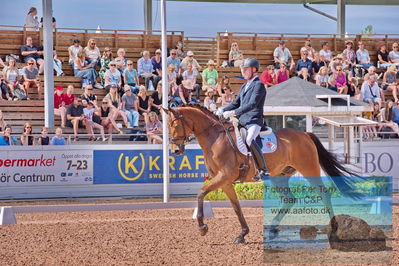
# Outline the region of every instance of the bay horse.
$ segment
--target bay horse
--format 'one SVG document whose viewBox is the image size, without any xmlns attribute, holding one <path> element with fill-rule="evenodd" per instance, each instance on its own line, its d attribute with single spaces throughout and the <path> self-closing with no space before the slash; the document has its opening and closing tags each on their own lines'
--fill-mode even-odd
<svg viewBox="0 0 399 266">
<path fill-rule="evenodd" d="M 220 119 L 206 108 L 195 104 L 191 104 L 163 110 L 170 116 L 168 120 L 171 148 L 172 154 L 179 155 L 185 152 L 185 145 L 190 141 L 190 135 L 194 134 L 203 152 L 205 163 L 209 174 L 212 178 L 210 182 L 202 187 L 197 197 L 198 203 L 197 221 L 200 234 L 205 235 L 208 231 L 208 227 L 203 220 L 203 205 L 204 197 L 211 191 L 221 188 L 230 200 L 241 225 L 241 232 L 234 242 L 239 243 L 245 243 L 245 237 L 249 232 L 249 228 L 242 212 L 233 184 L 239 177 L 239 167 L 246 160 L 246 156 L 234 149 L 230 143 L 226 132 Z M 278 146 L 276 152 L 265 154 L 265 158 L 271 177 L 271 181 L 275 184 L 288 187 L 288 178 L 298 171 L 305 177 L 320 177 L 321 167 L 327 175 L 329 175 L 342 193 L 354 197 L 349 177 L 344 174 L 355 175 L 342 166 L 331 153 L 325 149 L 318 138 L 313 134 L 286 128 L 276 131 Z M 255 182 L 252 178 L 256 175 L 257 169 L 251 156 L 249 162 L 249 169 L 245 177 L 240 181 Z M 334 216 L 331 206 L 331 195 L 326 192 L 321 195 L 324 205 L 330 208 L 330 219 Z M 317 187 L 324 184 L 321 179 L 309 178 L 311 185 Z M 279 214 L 273 220 L 273 226 L 277 227 L 284 214 Z M 283 208 L 291 208 L 293 203 L 286 203 Z M 276 227 L 270 232 L 277 233 Z M 235 138 L 234 132 L 231 132 L 233 138 Z M 292 193 L 287 197 L 293 197 Z"/>
</svg>

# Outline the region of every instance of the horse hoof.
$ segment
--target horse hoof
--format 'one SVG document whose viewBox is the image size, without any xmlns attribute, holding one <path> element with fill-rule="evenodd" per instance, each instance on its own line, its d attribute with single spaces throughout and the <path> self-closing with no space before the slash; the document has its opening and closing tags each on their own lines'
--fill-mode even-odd
<svg viewBox="0 0 399 266">
<path fill-rule="evenodd" d="M 199 231 L 201 236 L 205 236 L 208 231 L 208 227 L 205 223 L 204 225 L 199 227 Z"/>
<path fill-rule="evenodd" d="M 236 244 L 241 244 L 245 243 L 245 241 L 244 237 L 239 236 L 239 237 L 236 238 L 234 242 Z"/>
</svg>

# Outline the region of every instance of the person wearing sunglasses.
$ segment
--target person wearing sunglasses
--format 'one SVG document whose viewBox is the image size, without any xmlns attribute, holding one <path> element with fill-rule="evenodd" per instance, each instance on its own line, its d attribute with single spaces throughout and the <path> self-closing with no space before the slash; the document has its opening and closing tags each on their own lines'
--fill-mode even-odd
<svg viewBox="0 0 399 266">
<path fill-rule="evenodd" d="M 162 63 L 161 50 L 159 49 L 157 49 L 155 53 L 155 56 L 152 57 L 151 60 L 153 66 L 154 72 L 155 75 L 162 76 Z"/>
<path fill-rule="evenodd" d="M 150 58 L 150 54 L 149 51 L 143 51 L 142 56 L 137 62 L 137 66 L 139 77 L 144 78 L 145 82 L 145 86 L 147 90 L 153 90 L 156 88 L 157 84 L 161 78 L 160 76 L 153 74 L 154 72 L 154 68 Z"/>
<path fill-rule="evenodd" d="M 32 58 L 28 60 L 27 66 L 25 66 L 22 70 L 24 74 L 23 75 L 24 81 L 23 85 L 26 93 L 28 92 L 29 88 L 37 88 L 38 95 L 38 99 L 42 99 L 42 88 L 41 83 L 39 79 L 39 71 L 36 66 L 35 60 Z"/>
<path fill-rule="evenodd" d="M 33 42 L 32 37 L 28 36 L 26 39 L 26 44 L 21 47 L 21 54 L 24 58 L 24 62 L 27 63 L 32 59 L 39 65 L 39 73 L 43 73 L 44 69 L 44 60 L 42 59 L 43 51 L 40 51 L 40 50 L 37 46 L 33 45 Z"/>
<path fill-rule="evenodd" d="M 392 47 L 392 51 L 389 52 L 389 56 L 388 56 L 390 61 L 398 67 L 399 65 L 399 44 L 395 42 L 396 43 L 393 43 Z"/>
<path fill-rule="evenodd" d="M 123 75 L 123 79 L 125 83 L 125 84 L 129 85 L 133 93 L 136 94 L 139 92 L 139 85 L 140 85 L 138 76 L 137 71 L 137 70 L 133 68 L 133 62 L 130 60 L 128 60 L 127 63 L 127 68 L 124 70 Z"/>
<path fill-rule="evenodd" d="M 105 76 L 104 78 L 105 72 L 109 69 L 109 65 L 113 60 L 112 52 L 111 49 L 109 47 L 105 47 L 100 61 L 101 67 L 99 73 L 99 74 L 101 81 L 101 85 L 104 86 L 105 86 Z"/>
<path fill-rule="evenodd" d="M 34 146 L 36 142 L 35 139 L 35 138 L 32 134 L 32 125 L 29 123 L 25 123 L 23 129 L 23 134 L 20 138 L 21 145 L 28 146 Z"/>
<path fill-rule="evenodd" d="M 110 99 L 103 99 L 102 102 L 101 107 L 97 109 L 96 114 L 100 118 L 101 122 L 101 124 L 103 127 L 108 129 L 108 135 L 112 135 L 114 128 L 119 134 L 123 134 L 123 131 L 119 129 L 117 125 L 114 117 L 115 117 L 116 108 L 115 107 L 114 108 Z"/>
<path fill-rule="evenodd" d="M 188 51 L 186 56 L 181 63 L 180 66 L 183 71 L 187 70 L 187 64 L 190 63 L 192 64 L 193 68 L 199 72 L 200 72 L 202 68 L 201 67 L 197 61 L 194 57 L 194 53 L 192 51 Z"/>
<path fill-rule="evenodd" d="M 96 68 L 100 61 L 101 55 L 99 48 L 96 45 L 96 41 L 93 39 L 89 39 L 89 40 L 86 47 L 84 48 L 86 59 L 87 60 L 89 64 L 93 62 L 94 62 L 94 69 Z"/>
<path fill-rule="evenodd" d="M 122 97 L 122 109 L 126 114 L 128 120 L 131 127 L 138 127 L 139 117 L 138 108 L 139 104 L 139 100 L 137 96 L 133 94 L 129 85 L 125 85 L 124 88 L 124 93 Z"/>
<path fill-rule="evenodd" d="M 109 65 L 109 69 L 105 72 L 104 77 L 105 81 L 104 86 L 105 84 L 105 88 L 108 92 L 110 90 L 112 85 L 116 85 L 118 89 L 119 93 L 120 92 L 122 83 L 121 75 L 117 68 L 117 66 L 115 62 L 113 60 Z"/>
</svg>

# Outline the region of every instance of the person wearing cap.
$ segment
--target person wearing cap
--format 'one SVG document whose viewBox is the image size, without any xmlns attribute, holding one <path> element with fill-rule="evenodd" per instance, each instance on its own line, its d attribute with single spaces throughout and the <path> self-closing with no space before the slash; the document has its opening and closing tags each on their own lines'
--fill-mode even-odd
<svg viewBox="0 0 399 266">
<path fill-rule="evenodd" d="M 285 47 L 285 42 L 284 40 L 280 40 L 279 42 L 279 46 L 275 48 L 274 52 L 273 53 L 275 65 L 276 70 L 277 69 L 279 68 L 281 63 L 285 63 L 288 69 L 291 71 L 294 69 L 295 65 L 294 59 L 293 58 L 291 54 L 289 49 Z"/>
<path fill-rule="evenodd" d="M 212 88 L 208 88 L 206 92 L 206 96 L 204 100 L 204 106 L 208 109 L 213 112 L 217 110 L 217 107 L 214 98 L 215 94 L 215 90 Z"/>
<path fill-rule="evenodd" d="M 180 65 L 181 68 L 184 72 L 187 68 L 187 64 L 190 63 L 192 64 L 193 68 L 194 69 L 199 72 L 200 70 L 201 72 L 201 67 L 197 61 L 194 57 L 194 53 L 192 51 L 188 51 L 187 54 L 187 55 L 182 61 Z"/>
<path fill-rule="evenodd" d="M 254 58 L 246 58 L 241 67 L 241 73 L 246 81 L 241 87 L 237 96 L 232 103 L 222 108 L 218 108 L 217 115 L 223 115 L 223 117 L 227 119 L 234 116 L 237 116 L 241 125 L 247 129 L 246 143 L 252 154 L 259 172 L 257 176 L 253 179 L 258 181 L 270 175 L 267 169 L 266 163 L 260 146 L 255 140 L 258 136 L 264 124 L 263 110 L 266 97 L 266 88 L 257 75 L 259 70 L 259 62 Z"/>
<path fill-rule="evenodd" d="M 215 62 L 211 59 L 210 59 L 207 64 L 208 67 L 202 71 L 202 82 L 203 90 L 207 90 L 207 88 L 215 88 L 217 83 L 218 77 L 218 73 L 216 69 L 215 68 Z"/>
<path fill-rule="evenodd" d="M 311 44 L 311 40 L 309 39 L 308 38 L 305 42 L 305 45 L 300 49 L 300 53 L 307 51 L 308 56 L 306 57 L 310 60 L 313 61 L 314 59 L 314 53 L 316 52 L 314 48 L 313 48 Z"/>
<path fill-rule="evenodd" d="M 63 88 L 62 86 L 58 86 L 55 88 L 54 97 L 54 115 L 56 116 L 60 116 L 61 118 L 61 127 L 64 128 L 65 128 L 66 122 L 66 109 L 65 104 L 63 100 Z"/>
<path fill-rule="evenodd" d="M 303 69 L 301 68 L 305 68 L 308 70 L 308 74 L 311 76 L 313 74 L 312 71 L 312 62 L 309 58 L 308 60 L 308 52 L 309 51 L 305 50 L 301 52 L 301 57 L 298 61 L 296 65 L 295 70 L 296 74 L 299 75 L 299 72 Z"/>
<path fill-rule="evenodd" d="M 82 47 L 80 44 L 80 40 L 76 39 L 73 41 L 73 45 L 69 46 L 68 51 L 69 55 L 69 59 L 68 61 L 69 63 L 72 67 L 73 69 L 74 62 L 76 59 L 79 51 L 84 49 Z"/>
</svg>

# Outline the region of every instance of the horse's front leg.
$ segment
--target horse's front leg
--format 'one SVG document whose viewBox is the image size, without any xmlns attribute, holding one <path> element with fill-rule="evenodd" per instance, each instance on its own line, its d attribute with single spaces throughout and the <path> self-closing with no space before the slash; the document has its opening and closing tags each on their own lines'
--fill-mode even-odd
<svg viewBox="0 0 399 266">
<path fill-rule="evenodd" d="M 234 210 L 238 218 L 241 225 L 241 230 L 242 228 L 240 235 L 235 239 L 234 243 L 245 243 L 245 237 L 249 232 L 249 228 L 242 212 L 236 193 L 232 184 L 228 184 L 222 188 L 225 193 L 230 200 Z"/>
<path fill-rule="evenodd" d="M 223 174 L 222 173 L 218 173 L 210 182 L 210 183 L 201 188 L 201 189 L 197 197 L 198 205 L 197 214 L 197 218 L 199 229 L 200 235 L 203 236 L 208 232 L 208 227 L 203 221 L 204 216 L 203 211 L 203 204 L 205 196 L 210 192 L 219 188 L 228 180 L 222 178 Z"/>
</svg>

